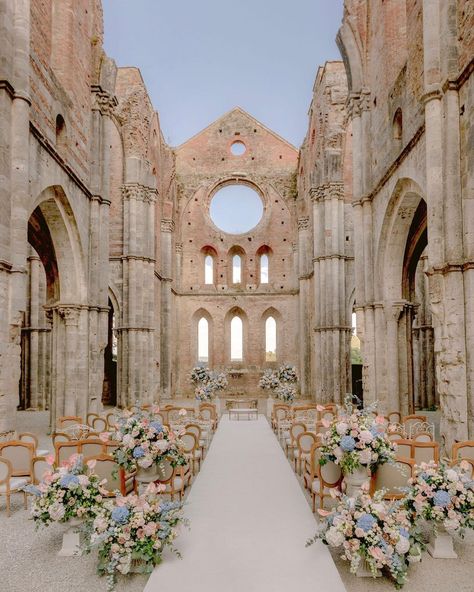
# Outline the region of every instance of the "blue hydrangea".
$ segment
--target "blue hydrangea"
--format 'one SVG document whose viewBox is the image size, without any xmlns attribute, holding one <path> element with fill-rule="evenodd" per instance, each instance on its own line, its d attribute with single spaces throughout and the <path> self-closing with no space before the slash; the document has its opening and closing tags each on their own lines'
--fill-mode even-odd
<svg viewBox="0 0 474 592">
<path fill-rule="evenodd" d="M 399 555 L 395 553 L 394 555 L 393 553 L 391 560 L 393 569 L 399 570 L 402 566 L 402 562 L 401 559 Z"/>
<path fill-rule="evenodd" d="M 60 478 L 60 486 L 64 488 L 71 488 L 75 487 L 79 485 L 79 480 L 77 476 L 69 473 Z"/>
<path fill-rule="evenodd" d="M 373 425 L 369 430 L 373 437 L 379 437 L 380 435 L 380 433 L 376 425 Z"/>
<path fill-rule="evenodd" d="M 122 506 L 120 506 L 113 509 L 111 516 L 114 521 L 119 524 L 125 524 L 129 515 L 129 511 L 126 507 Z"/>
<path fill-rule="evenodd" d="M 355 441 L 353 437 L 348 435 L 341 437 L 341 440 L 340 445 L 343 451 L 348 452 L 353 451 L 355 447 Z"/>
<path fill-rule="evenodd" d="M 374 525 L 376 521 L 375 517 L 369 514 L 365 513 L 357 520 L 356 526 L 361 529 L 365 532 L 368 532 Z"/>
<path fill-rule="evenodd" d="M 433 499 L 433 501 L 436 506 L 445 507 L 449 505 L 451 501 L 451 497 L 449 493 L 447 491 L 443 490 L 439 490 L 434 494 Z"/>
<path fill-rule="evenodd" d="M 145 456 L 145 452 L 144 449 L 140 446 L 138 446 L 133 449 L 133 457 L 136 458 L 141 458 Z"/>
<path fill-rule="evenodd" d="M 162 512 L 167 512 L 178 508 L 182 505 L 178 502 L 169 501 L 167 502 L 163 502 L 160 504 L 160 508 Z"/>
<path fill-rule="evenodd" d="M 406 538 L 409 538 L 410 535 L 409 534 L 408 530 L 407 530 L 404 528 L 400 528 L 399 533 L 400 531 L 400 535 Z"/>
<path fill-rule="evenodd" d="M 388 546 L 386 542 L 384 540 L 380 540 L 378 544 L 379 548 L 383 550 L 384 552 L 387 551 Z"/>
<path fill-rule="evenodd" d="M 161 433 L 163 430 L 163 426 L 161 422 L 157 421 L 154 421 L 150 423 L 150 427 L 156 431 L 157 433 Z"/>
</svg>

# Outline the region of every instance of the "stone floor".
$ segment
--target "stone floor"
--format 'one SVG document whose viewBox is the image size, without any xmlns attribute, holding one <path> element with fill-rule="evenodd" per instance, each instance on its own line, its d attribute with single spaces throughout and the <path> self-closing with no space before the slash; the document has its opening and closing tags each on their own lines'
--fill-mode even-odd
<svg viewBox="0 0 474 592">
<path fill-rule="evenodd" d="M 5 498 L 0 495 L 0 592 L 88 592 L 101 592 L 106 590 L 106 580 L 97 576 L 94 555 L 78 558 L 58 558 L 56 553 L 60 546 L 64 526 L 58 525 L 36 530 L 22 504 L 22 496 L 15 494 L 12 498 L 12 516 L 7 519 L 5 509 Z M 425 553 L 421 563 L 411 567 L 408 584 L 404 587 L 405 592 L 472 592 L 474 588 L 474 532 L 468 532 L 464 541 L 455 542 L 455 547 L 460 559 L 454 560 L 435 560 Z M 337 552 L 332 554 L 348 592 L 382 592 L 395 590 L 388 579 L 358 579 L 350 574 L 346 563 L 337 558 Z M 35 412 L 20 412 L 19 417 L 19 430 L 41 434 L 40 443 L 41 447 L 52 449 L 50 438 L 46 436 L 47 414 Z M 147 579 L 142 575 L 119 580 L 116 592 L 143 592 Z M 306 550 L 302 540 L 302 554 Z"/>
</svg>

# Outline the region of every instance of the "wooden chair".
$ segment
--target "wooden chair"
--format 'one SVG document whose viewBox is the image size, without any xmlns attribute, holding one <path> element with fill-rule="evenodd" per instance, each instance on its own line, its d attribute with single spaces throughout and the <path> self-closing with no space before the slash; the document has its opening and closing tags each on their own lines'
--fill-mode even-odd
<svg viewBox="0 0 474 592">
<path fill-rule="evenodd" d="M 297 473 L 301 475 L 305 460 L 309 458 L 312 447 L 318 440 L 316 434 L 307 431 L 299 434 L 296 439 L 296 446 L 294 450 L 294 468 Z"/>
<path fill-rule="evenodd" d="M 401 424 L 401 421 L 402 417 L 399 411 L 393 411 L 388 413 L 387 412 L 386 417 L 387 419 L 390 424 Z"/>
<path fill-rule="evenodd" d="M 452 459 L 455 460 L 459 459 L 474 460 L 474 440 L 464 441 L 458 442 L 453 444 L 452 449 Z"/>
<path fill-rule="evenodd" d="M 290 412 L 290 406 L 285 404 L 275 404 L 273 408 L 272 415 L 272 428 L 275 432 L 278 430 L 279 422 L 288 419 Z"/>
<path fill-rule="evenodd" d="M 97 438 L 89 438 L 78 441 L 78 449 L 79 453 L 84 455 L 84 457 L 90 457 L 107 453 L 106 448 L 106 444 L 101 440 Z"/>
<path fill-rule="evenodd" d="M 22 488 L 28 484 L 29 479 L 24 477 L 17 477 L 13 476 L 13 467 L 12 463 L 9 459 L 0 457 L 0 495 L 5 495 L 6 499 L 7 517 L 10 517 L 11 513 L 11 494 L 19 492 L 23 493 L 24 499 L 24 508 L 27 509 L 27 494 Z"/>
<path fill-rule="evenodd" d="M 217 411 L 215 405 L 207 403 L 202 403 L 199 408 L 200 415 L 203 420 L 211 422 L 212 429 L 216 431 L 218 422 Z"/>
<path fill-rule="evenodd" d="M 200 451 L 198 440 L 195 434 L 191 432 L 185 432 L 180 438 L 183 447 L 183 451 L 185 455 L 188 460 L 192 473 L 195 474 L 196 472 L 196 463 L 200 464 L 202 458 L 201 449 Z"/>
<path fill-rule="evenodd" d="M 64 432 L 54 432 L 52 435 L 53 448 L 54 446 L 55 448 L 55 444 L 61 442 L 70 442 L 72 439 L 70 435 Z"/>
<path fill-rule="evenodd" d="M 60 430 L 64 428 L 80 424 L 80 425 L 83 424 L 83 419 L 79 416 L 61 416 L 63 417 L 59 417 L 57 421 L 57 425 Z"/>
<path fill-rule="evenodd" d="M 19 440 L 14 440 L 0 443 L 0 456 L 11 462 L 11 477 L 22 477 L 27 478 L 28 482 L 32 481 L 31 465 L 34 454 L 34 445 L 28 442 L 24 442 Z"/>
<path fill-rule="evenodd" d="M 429 463 L 430 461 L 439 462 L 439 444 L 436 442 L 417 442 L 413 441 L 412 448 L 412 457 L 416 465 L 420 465 L 422 463 Z"/>
<path fill-rule="evenodd" d="M 111 430 L 115 429 L 117 421 L 118 418 L 116 413 L 112 412 L 111 412 L 106 415 L 107 427 L 107 429 Z"/>
<path fill-rule="evenodd" d="M 330 496 L 330 490 L 335 489 L 340 490 L 343 476 L 341 467 L 332 461 L 328 461 L 324 465 L 320 465 L 319 470 L 319 480 L 312 483 L 312 488 L 311 493 L 313 497 L 313 513 L 314 511 L 315 499 L 318 495 L 320 502 L 320 508 L 323 508 L 324 502 L 324 498 Z"/>
<path fill-rule="evenodd" d="M 396 445 L 396 456 L 404 458 L 413 458 L 413 447 L 414 441 L 407 439 L 399 439 L 394 442 Z"/>
<path fill-rule="evenodd" d="M 433 435 L 429 432 L 422 431 L 413 436 L 412 439 L 415 442 L 432 442 L 433 440 Z"/>
<path fill-rule="evenodd" d="M 190 423 L 186 425 L 186 431 L 189 432 L 194 433 L 198 441 L 198 445 L 201 450 L 202 458 L 203 459 L 204 459 L 205 447 L 205 442 L 202 435 L 202 431 L 200 426 L 196 424 Z"/>
<path fill-rule="evenodd" d="M 323 425 L 324 424 L 320 421 L 317 421 L 315 427 L 315 433 L 319 436 L 320 436 L 328 431 L 330 428 Z"/>
<path fill-rule="evenodd" d="M 101 417 L 96 413 L 88 413 L 86 417 L 86 425 L 87 425 L 92 428 L 93 426 L 93 420 L 98 417 Z"/>
<path fill-rule="evenodd" d="M 98 417 L 94 418 L 92 422 L 92 427 L 94 431 L 99 433 L 104 432 L 107 430 L 108 424 L 106 419 L 102 417 L 98 416 Z"/>
<path fill-rule="evenodd" d="M 134 491 L 136 492 L 135 473 L 128 474 L 120 467 L 112 456 L 107 454 L 99 454 L 84 458 L 84 464 L 91 460 L 95 460 L 95 466 L 88 472 L 94 473 L 102 479 L 106 479 L 107 483 L 103 486 L 108 492 L 108 497 L 116 497 L 116 491 L 120 491 L 121 495 L 126 495 Z"/>
<path fill-rule="evenodd" d="M 51 470 L 51 466 L 46 462 L 46 458 L 43 456 L 34 456 L 32 460 L 32 467 L 31 471 L 32 477 L 32 483 L 37 486 L 43 479 L 43 477 L 46 472 Z"/>
<path fill-rule="evenodd" d="M 301 422 L 296 422 L 291 425 L 289 432 L 289 438 L 287 438 L 285 442 L 286 448 L 286 454 L 289 455 L 290 451 L 294 451 L 296 444 L 297 436 L 302 433 L 307 431 L 306 425 Z"/>
<path fill-rule="evenodd" d="M 336 413 L 335 410 L 326 408 L 323 410 L 318 412 L 317 420 L 320 422 L 324 420 L 332 422 L 336 417 Z"/>
<path fill-rule="evenodd" d="M 401 490 L 408 486 L 408 480 L 413 477 L 415 462 L 412 458 L 397 457 L 395 461 L 379 465 L 371 481 L 371 491 L 372 495 L 376 490 L 385 490 L 384 498 L 389 500 L 402 499 L 406 494 Z"/>
<path fill-rule="evenodd" d="M 79 454 L 80 450 L 79 445 L 80 440 L 72 440 L 67 442 L 57 442 L 54 444 L 55 450 L 55 465 L 59 466 L 70 459 L 69 458 L 75 454 Z"/>
<path fill-rule="evenodd" d="M 459 459 L 454 459 L 450 462 L 452 467 L 457 467 L 461 465 L 461 463 L 468 466 L 470 469 L 470 476 L 471 480 L 474 479 L 474 459 L 465 459 L 457 458 Z"/>
<path fill-rule="evenodd" d="M 38 449 L 38 438 L 35 434 L 28 432 L 18 433 L 18 440 L 31 443 L 34 447 L 34 454 L 40 456 L 45 456 L 50 452 L 47 450 Z"/>
<path fill-rule="evenodd" d="M 181 502 L 186 484 L 186 474 L 183 466 L 178 466 L 174 468 L 168 460 L 163 461 L 164 469 L 164 476 L 160 479 L 159 484 L 165 485 L 166 489 L 161 493 L 170 495 L 171 500 L 174 500 L 174 496 L 177 494 Z"/>
<path fill-rule="evenodd" d="M 420 422 L 425 423 L 427 420 L 426 416 L 422 415 L 418 415 L 412 414 L 413 415 L 408 415 L 403 417 L 401 422 L 407 432 L 410 433 L 410 430 L 413 425 Z"/>
</svg>

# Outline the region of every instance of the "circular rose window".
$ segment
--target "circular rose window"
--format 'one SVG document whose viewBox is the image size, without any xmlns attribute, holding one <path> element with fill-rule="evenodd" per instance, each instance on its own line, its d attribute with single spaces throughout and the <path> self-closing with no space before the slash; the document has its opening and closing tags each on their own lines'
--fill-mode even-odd
<svg viewBox="0 0 474 592">
<path fill-rule="evenodd" d="M 233 142 L 230 149 L 232 154 L 235 156 L 239 156 L 243 155 L 246 151 L 246 147 L 244 143 L 240 141 L 236 141 L 234 142 Z"/>
<path fill-rule="evenodd" d="M 263 213 L 263 203 L 259 193 L 247 185 L 243 184 L 232 184 L 224 187 L 216 192 L 211 201 L 210 208 L 210 216 L 214 224 L 221 230 L 230 234 L 243 234 L 253 229 L 261 220 Z"/>
</svg>

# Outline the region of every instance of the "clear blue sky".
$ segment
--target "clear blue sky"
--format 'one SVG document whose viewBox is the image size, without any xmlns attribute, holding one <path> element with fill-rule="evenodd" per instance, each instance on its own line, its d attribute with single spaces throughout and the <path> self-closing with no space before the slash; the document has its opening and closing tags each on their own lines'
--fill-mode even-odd
<svg viewBox="0 0 474 592">
<path fill-rule="evenodd" d="M 327 60 L 341 59 L 334 40 L 342 17 L 344 0 L 103 0 L 105 21 L 105 48 L 108 55 L 114 58 L 119 66 L 136 66 L 140 68 L 153 103 L 159 113 L 164 136 L 171 145 L 179 145 L 237 104 L 298 147 L 306 132 L 308 109 L 317 68 Z"/>
</svg>

